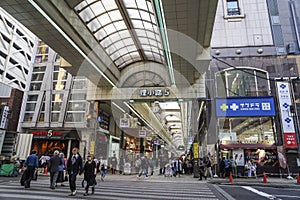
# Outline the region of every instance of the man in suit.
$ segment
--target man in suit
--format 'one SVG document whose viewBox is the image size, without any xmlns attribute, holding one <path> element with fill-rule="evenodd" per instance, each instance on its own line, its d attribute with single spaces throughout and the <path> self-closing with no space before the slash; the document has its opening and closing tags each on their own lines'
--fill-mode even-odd
<svg viewBox="0 0 300 200">
<path fill-rule="evenodd" d="M 59 157 L 59 151 L 55 150 L 57 151 L 54 151 L 54 156 L 52 156 L 49 162 L 50 179 L 50 187 L 51 189 L 55 189 L 55 186 L 57 179 L 59 171 L 59 166 L 62 162 L 60 158 Z"/>
<path fill-rule="evenodd" d="M 68 196 L 75 196 L 76 194 L 76 178 L 78 173 L 81 174 L 82 168 L 82 164 L 83 164 L 81 156 L 79 155 L 78 148 L 73 148 L 72 151 L 72 155 L 68 158 L 67 165 L 67 171 L 69 175 L 69 184 L 71 192 L 72 193 Z"/>
</svg>

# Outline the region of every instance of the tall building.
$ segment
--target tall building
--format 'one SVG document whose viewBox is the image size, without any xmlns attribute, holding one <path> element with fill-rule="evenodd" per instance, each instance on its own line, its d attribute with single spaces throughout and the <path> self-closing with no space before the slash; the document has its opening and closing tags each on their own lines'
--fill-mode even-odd
<svg viewBox="0 0 300 200">
<path fill-rule="evenodd" d="M 29 89 L 26 94 L 24 100 L 21 124 L 22 129 L 19 140 L 19 144 L 17 148 L 17 152 L 21 159 L 24 159 L 32 149 L 38 149 L 38 156 L 45 155 L 49 155 L 53 154 L 54 150 L 59 150 L 67 155 L 74 146 L 79 147 L 79 142 L 82 138 L 81 131 L 86 128 L 86 121 L 88 105 L 86 99 L 86 91 L 88 82 L 86 78 L 78 76 L 74 77 L 61 67 L 62 58 L 47 45 L 43 42 L 39 40 L 33 68 L 31 80 L 29 82 Z"/>
<path fill-rule="evenodd" d="M 258 173 L 266 172 L 278 174 L 280 170 L 285 173 L 291 172 L 296 173 L 297 169 L 296 159 L 299 158 L 297 140 L 297 133 L 300 121 L 294 115 L 290 108 L 299 104 L 299 71 L 300 67 L 299 30 L 300 25 L 299 20 L 300 1 L 284 0 L 280 1 L 274 0 L 221 0 L 218 4 L 211 44 L 213 58 L 210 68 L 206 74 L 207 78 L 208 96 L 210 100 L 207 104 L 207 109 L 211 114 L 207 116 L 208 126 L 207 131 L 213 136 L 208 138 L 206 134 L 201 135 L 203 145 L 207 145 L 207 149 L 218 158 L 227 157 L 232 157 L 236 159 L 238 167 L 238 174 L 243 175 L 245 171 L 245 162 L 249 160 L 258 163 Z M 282 161 L 280 154 L 286 156 Z"/>
<path fill-rule="evenodd" d="M 4 156 L 5 159 L 12 155 L 16 137 L 19 118 L 19 114 L 21 109 L 23 94 L 27 87 L 26 83 L 31 74 L 31 69 L 35 47 L 36 36 L 18 22 L 1 8 L 0 9 L 0 104 L 0 118 L 1 122 L 0 131 L 0 155 Z"/>
</svg>

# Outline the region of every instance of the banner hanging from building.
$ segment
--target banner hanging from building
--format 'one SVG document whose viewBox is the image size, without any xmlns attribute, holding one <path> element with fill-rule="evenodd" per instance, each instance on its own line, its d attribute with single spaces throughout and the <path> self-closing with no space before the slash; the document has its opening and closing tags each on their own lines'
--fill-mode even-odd
<svg viewBox="0 0 300 200">
<path fill-rule="evenodd" d="M 274 101 L 273 97 L 252 97 L 250 98 L 232 98 L 216 99 L 216 113 L 217 117 L 231 117 L 250 116 L 275 116 L 275 110 Z"/>
<path fill-rule="evenodd" d="M 294 123 L 292 116 L 290 112 L 290 107 L 292 104 L 290 90 L 289 83 L 287 82 L 278 81 L 276 84 L 277 84 L 277 92 L 279 107 L 281 120 L 282 128 L 284 136 L 285 147 L 288 148 L 297 148 L 296 135 Z"/>
</svg>

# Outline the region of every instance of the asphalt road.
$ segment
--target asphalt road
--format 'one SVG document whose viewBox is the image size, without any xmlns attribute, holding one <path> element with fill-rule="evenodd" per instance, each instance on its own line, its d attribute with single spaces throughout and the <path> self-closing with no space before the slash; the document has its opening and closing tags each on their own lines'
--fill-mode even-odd
<svg viewBox="0 0 300 200">
<path fill-rule="evenodd" d="M 229 194 L 229 195 L 235 199 L 240 200 L 264 200 L 268 199 L 285 200 L 299 200 L 300 198 L 300 189 L 296 188 L 281 188 L 269 187 L 249 186 L 244 186 L 224 185 L 220 185 L 219 187 Z"/>
</svg>

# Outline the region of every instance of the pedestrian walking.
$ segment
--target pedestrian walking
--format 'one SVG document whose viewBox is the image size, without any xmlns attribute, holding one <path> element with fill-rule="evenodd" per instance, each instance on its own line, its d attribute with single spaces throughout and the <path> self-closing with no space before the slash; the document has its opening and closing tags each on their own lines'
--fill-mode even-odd
<svg viewBox="0 0 300 200">
<path fill-rule="evenodd" d="M 68 158 L 67 165 L 67 171 L 69 175 L 69 184 L 71 192 L 72 193 L 68 195 L 70 196 L 75 196 L 76 194 L 76 180 L 77 174 L 81 172 L 82 168 L 82 159 L 78 151 L 78 148 L 73 148 L 72 151 L 72 155 Z"/>
<path fill-rule="evenodd" d="M 124 168 L 125 160 L 122 154 L 119 161 L 119 174 L 123 174 Z"/>
<path fill-rule="evenodd" d="M 94 194 L 95 190 L 96 181 L 97 167 L 95 161 L 93 160 L 91 155 L 88 155 L 87 157 L 87 161 L 85 163 L 82 171 L 80 172 L 83 173 L 84 173 L 85 191 L 84 196 L 87 196 L 88 194 L 89 188 L 91 185 L 92 189 L 92 194 Z"/>
<path fill-rule="evenodd" d="M 146 177 L 148 177 L 147 172 L 148 165 L 147 160 L 144 156 L 141 158 L 141 168 L 139 172 L 138 178 L 141 177 L 142 174 L 145 174 Z"/>
<path fill-rule="evenodd" d="M 237 177 L 237 171 L 236 164 L 237 166 L 236 161 L 233 157 L 234 156 L 230 156 L 230 160 L 229 160 L 231 168 L 232 169 L 230 169 L 234 177 Z"/>
<path fill-rule="evenodd" d="M 139 155 L 138 154 L 135 162 L 135 170 L 138 175 L 141 168 L 141 160 Z"/>
<path fill-rule="evenodd" d="M 116 170 L 118 163 L 116 156 L 116 154 L 113 154 L 113 157 L 111 159 L 111 164 L 110 162 L 111 166 L 111 170 L 112 174 L 115 174 L 116 172 Z"/>
<path fill-rule="evenodd" d="M 200 177 L 199 180 L 203 180 L 203 176 L 204 177 L 206 181 L 205 170 L 205 164 L 203 158 L 200 158 L 199 161 L 199 173 Z"/>
<path fill-rule="evenodd" d="M 206 164 L 205 171 L 205 177 L 208 177 L 209 174 L 211 180 L 213 177 L 213 175 L 211 167 L 212 166 L 211 163 L 210 158 L 207 156 L 205 159 L 205 166 Z"/>
<path fill-rule="evenodd" d="M 26 188 L 30 188 L 30 183 L 33 177 L 36 170 L 38 170 L 38 164 L 39 158 L 38 160 L 37 152 L 36 150 L 32 150 L 31 155 L 29 155 L 26 159 L 24 164 L 27 169 L 26 170 L 24 173 L 27 173 L 25 174 L 24 187 Z"/>
<path fill-rule="evenodd" d="M 101 177 L 101 181 L 104 181 L 105 176 L 106 178 L 107 170 L 107 161 L 105 157 L 101 157 L 100 159 L 100 163 Z"/>
<path fill-rule="evenodd" d="M 154 171 L 155 161 L 153 157 L 150 159 L 150 163 L 151 175 L 150 173 L 151 177 L 154 173 Z"/>
<path fill-rule="evenodd" d="M 50 180 L 50 187 L 51 189 L 55 189 L 56 182 L 58 177 L 59 169 L 59 165 L 61 165 L 62 161 L 60 157 L 59 156 L 59 151 L 55 150 L 57 151 L 54 151 L 54 154 L 49 161 Z"/>
<path fill-rule="evenodd" d="M 56 183 L 56 187 L 57 185 L 57 183 L 61 183 L 61 186 L 65 186 L 64 183 L 65 179 L 64 170 L 66 169 L 66 165 L 64 157 L 64 153 L 60 153 L 59 156 L 60 160 L 61 158 L 61 163 L 58 167 L 58 175 Z"/>
</svg>

